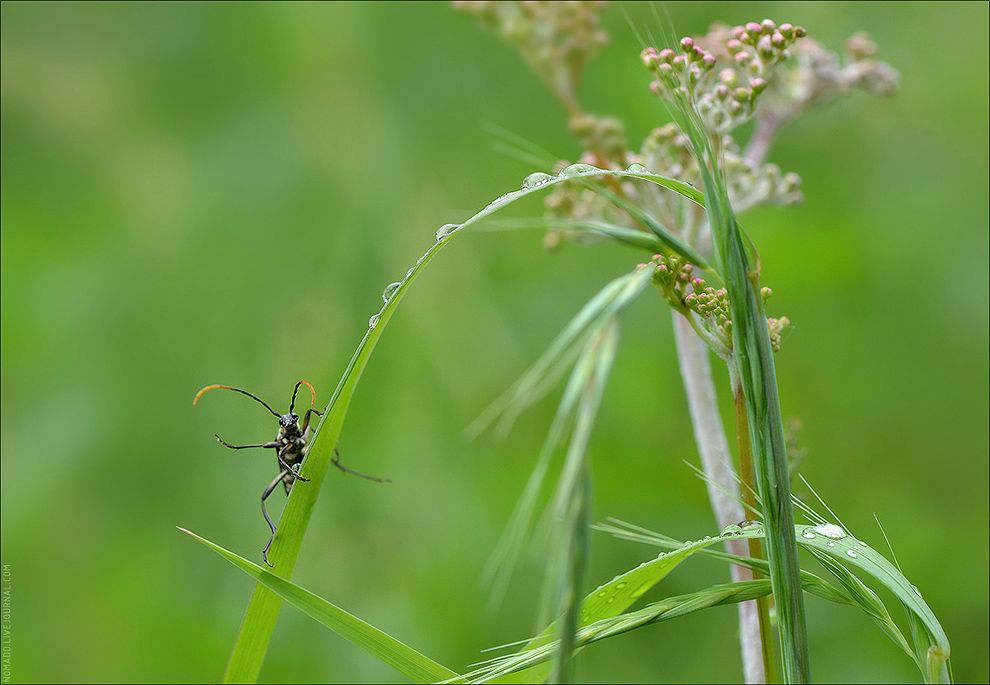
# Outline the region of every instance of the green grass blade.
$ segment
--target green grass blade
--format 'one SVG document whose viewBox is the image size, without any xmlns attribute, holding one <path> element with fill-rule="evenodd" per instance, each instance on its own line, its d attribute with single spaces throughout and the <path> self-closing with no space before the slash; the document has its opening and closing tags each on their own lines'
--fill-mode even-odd
<svg viewBox="0 0 990 685">
<path fill-rule="evenodd" d="M 210 549 L 301 611 L 350 642 L 392 667 L 416 683 L 429 683 L 457 677 L 457 673 L 441 665 L 393 637 L 311 592 L 181 527 L 180 530 Z"/>
<path fill-rule="evenodd" d="M 794 527 L 795 542 L 810 551 L 839 582 L 839 586 L 829 583 L 815 589 L 807 571 L 801 570 L 803 588 L 827 599 L 856 606 L 864 611 L 918 666 L 927 682 L 952 682 L 948 659 L 951 649 L 947 638 L 939 622 L 918 591 L 895 565 L 865 543 L 848 534 L 839 526 L 821 527 L 798 525 Z M 861 569 L 892 592 L 908 612 L 911 632 L 915 639 L 915 646 L 909 643 L 877 595 L 846 568 L 845 564 Z M 595 526 L 617 536 L 675 551 L 683 544 L 667 536 L 628 524 Z M 700 550 L 704 554 L 743 564 L 767 572 L 767 561 L 744 558 L 714 550 Z M 761 537 L 765 535 L 762 526 L 731 531 L 731 537 Z M 725 539 L 725 535 L 712 541 Z M 823 530 L 833 536 L 822 534 Z"/>
<path fill-rule="evenodd" d="M 600 620 L 621 614 L 649 590 L 671 573 L 678 565 L 711 543 L 703 540 L 683 545 L 679 550 L 664 554 L 616 577 L 592 591 L 583 599 L 579 620 L 580 628 Z M 519 672 L 497 678 L 492 682 L 509 683 L 543 682 L 550 676 L 550 663 L 541 664 Z M 520 654 L 551 643 L 559 629 L 559 622 L 555 621 L 518 651 Z"/>
<path fill-rule="evenodd" d="M 429 263 L 453 236 L 518 199 L 546 189 L 564 181 L 605 175 L 639 178 L 673 190 L 696 202 L 702 202 L 701 194 L 690 184 L 658 175 L 633 171 L 608 171 L 590 167 L 581 173 L 542 178 L 536 183 L 531 175 L 521 189 L 501 196 L 463 223 L 446 225 L 437 231 L 436 241 L 397 284 L 389 289 L 389 297 L 382 308 L 369 322 L 369 328 L 359 344 L 341 378 L 317 428 L 300 473 L 311 481 L 293 488 L 282 515 L 269 557 L 283 577 L 291 577 L 310 518 L 344 422 L 349 405 L 361 376 L 387 324 L 408 289 Z M 262 666 L 281 605 L 281 598 L 262 584 L 258 584 L 253 592 L 224 675 L 224 682 L 255 682 Z"/>
<path fill-rule="evenodd" d="M 311 480 L 293 488 L 283 512 L 269 556 L 272 563 L 285 578 L 291 576 L 312 511 L 319 493 L 354 392 L 375 347 L 392 315 L 412 283 L 445 244 L 439 241 L 433 244 L 409 272 L 373 320 L 348 365 L 324 413 L 303 463 L 301 474 Z M 260 671 L 281 604 L 281 598 L 262 583 L 254 590 L 224 676 L 224 682 L 255 682 Z"/>
<path fill-rule="evenodd" d="M 581 626 L 574 643 L 580 646 L 633 629 L 712 606 L 765 596 L 770 590 L 769 581 L 763 580 L 723 585 L 654 603 L 639 611 L 622 614 L 635 601 L 693 554 L 701 553 L 766 571 L 770 562 L 741 557 L 707 548 L 730 538 L 765 538 L 765 529 L 761 523 L 726 530 L 722 535 L 686 543 L 637 527 L 598 527 L 625 537 L 672 550 L 613 579 L 587 595 L 582 605 Z M 927 682 L 951 682 L 948 660 L 950 649 L 948 641 L 934 614 L 917 591 L 896 567 L 865 543 L 853 537 L 837 526 L 823 528 L 799 525 L 792 528 L 796 543 L 837 566 L 845 564 L 857 567 L 891 590 L 917 620 L 921 644 L 917 658 L 875 593 L 850 574 L 846 582 L 837 586 L 802 569 L 800 576 L 802 588 L 828 600 L 859 607 L 874 619 L 884 632 L 916 662 Z M 498 658 L 464 676 L 470 681 L 509 683 L 540 682 L 549 674 L 548 662 L 557 648 L 554 624 L 513 654 Z M 763 591 L 747 583 L 766 583 Z"/>
<path fill-rule="evenodd" d="M 538 494 L 544 481 L 551 457 L 561 440 L 584 387 L 593 372 L 593 360 L 582 351 L 588 340 L 601 333 L 620 312 L 646 289 L 651 279 L 651 270 L 638 269 L 612 281 L 594 296 L 568 324 L 540 357 L 521 378 L 473 423 L 475 432 L 502 413 L 502 426 L 508 426 L 521 411 L 542 396 L 551 384 L 556 383 L 573 362 L 574 367 L 535 466 L 506 528 L 489 561 L 484 575 L 487 580 L 494 581 L 493 598 L 501 597 L 528 533 Z"/>
<path fill-rule="evenodd" d="M 750 266 L 746 240 L 734 214 L 717 148 L 722 138 L 708 134 L 687 94 L 674 91 L 670 110 L 681 130 L 690 140 L 702 179 L 706 210 L 712 235 L 716 267 L 729 294 L 732 325 L 733 363 L 745 401 L 756 488 L 763 505 L 764 521 L 767 529 L 766 550 L 777 613 L 777 624 L 784 678 L 786 682 L 808 682 L 811 678 L 803 593 L 801 586 L 796 542 L 790 532 L 794 523 L 786 448 L 773 356 L 759 282 L 759 269 Z"/>
<path fill-rule="evenodd" d="M 704 258 L 693 247 L 681 240 L 652 216 L 631 202 L 602 186 L 597 184 L 589 184 L 589 188 L 602 195 L 618 207 L 623 210 L 637 222 L 649 230 L 663 246 L 663 252 L 672 252 L 683 257 L 700 268 L 710 272 L 711 267 Z"/>
<path fill-rule="evenodd" d="M 752 580 L 716 585 L 696 592 L 670 597 L 648 605 L 639 610 L 608 618 L 584 626 L 578 630 L 575 642 L 581 647 L 646 626 L 693 613 L 716 606 L 751 600 L 768 595 L 770 591 L 770 582 L 766 580 Z M 553 640 L 529 650 L 497 659 L 463 676 L 467 681 L 473 683 L 540 682 L 530 674 L 540 672 L 543 666 L 558 651 L 558 640 Z"/>
<path fill-rule="evenodd" d="M 490 231 L 501 230 L 507 231 L 532 229 L 549 230 L 559 230 L 590 234 L 600 237 L 609 238 L 629 246 L 643 250 L 652 255 L 666 250 L 664 243 L 651 233 L 642 230 L 614 224 L 598 219 L 585 219 L 535 217 L 504 219 L 486 222 L 485 229 Z"/>
<path fill-rule="evenodd" d="M 575 636 L 579 624 L 582 607 L 581 595 L 588 558 L 588 536 L 591 489 L 587 451 L 591 433 L 615 356 L 618 343 L 618 323 L 614 318 L 589 341 L 585 355 L 594 367 L 594 371 L 583 387 L 574 428 L 560 480 L 557 499 L 557 514 L 564 520 L 563 573 L 558 594 L 560 598 L 559 647 L 554 666 L 554 682 L 565 683 L 570 681 L 572 672 L 571 664 Z"/>
</svg>

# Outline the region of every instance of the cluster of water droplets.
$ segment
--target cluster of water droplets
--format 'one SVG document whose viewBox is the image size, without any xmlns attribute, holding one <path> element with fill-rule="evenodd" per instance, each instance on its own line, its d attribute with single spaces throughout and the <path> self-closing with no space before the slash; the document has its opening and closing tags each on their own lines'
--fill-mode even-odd
<svg viewBox="0 0 990 685">
<path fill-rule="evenodd" d="M 720 532 L 721 537 L 739 536 L 748 533 L 763 534 L 762 522 L 755 520 L 746 520 L 736 524 L 731 524 L 723 528 Z"/>
</svg>

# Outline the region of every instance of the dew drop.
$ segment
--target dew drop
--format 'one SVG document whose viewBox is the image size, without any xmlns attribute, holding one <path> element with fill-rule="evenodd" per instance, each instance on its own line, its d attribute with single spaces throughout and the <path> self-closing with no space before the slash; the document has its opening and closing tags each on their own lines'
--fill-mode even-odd
<svg viewBox="0 0 990 685">
<path fill-rule="evenodd" d="M 615 601 L 615 597 L 614 596 L 608 598 L 607 603 L 610 604 L 614 602 Z"/>
<path fill-rule="evenodd" d="M 912 585 L 912 588 L 915 593 L 920 597 L 922 597 L 922 593 L 921 592 L 917 586 Z"/>
<path fill-rule="evenodd" d="M 552 180 L 554 177 L 542 172 L 534 172 L 525 178 L 522 183 L 522 190 L 528 190 L 538 187 Z"/>
<path fill-rule="evenodd" d="M 445 239 L 454 231 L 459 228 L 458 224 L 449 223 L 443 225 L 436 231 L 435 235 L 437 242 L 439 242 Z"/>
<path fill-rule="evenodd" d="M 816 538 L 816 536 L 812 529 L 807 529 L 802 533 L 802 537 L 806 539 L 812 539 Z"/>
<path fill-rule="evenodd" d="M 851 558 L 858 558 L 858 553 L 853 549 L 848 549 L 846 552 L 847 556 Z"/>
<path fill-rule="evenodd" d="M 730 524 L 722 529 L 719 533 L 723 536 L 734 535 L 741 533 L 741 527 L 736 524 Z"/>
<path fill-rule="evenodd" d="M 835 542 L 830 541 L 826 543 L 826 545 L 828 548 L 832 548 L 836 547 Z"/>
<path fill-rule="evenodd" d="M 401 282 L 392 282 L 386 286 L 383 290 L 382 294 L 382 298 L 385 303 L 388 303 L 389 301 L 401 285 Z"/>
<path fill-rule="evenodd" d="M 377 325 L 380 318 L 380 313 L 376 313 L 370 317 L 368 323 L 369 329 L 374 329 Z"/>
<path fill-rule="evenodd" d="M 592 165 L 580 163 L 572 164 L 566 167 L 560 172 L 560 176 L 566 177 L 591 172 L 598 171 L 598 169 Z"/>
<path fill-rule="evenodd" d="M 621 582 L 616 585 L 616 589 L 619 590 L 623 589 L 628 584 L 625 582 Z"/>
<path fill-rule="evenodd" d="M 752 520 L 746 520 L 739 523 L 740 528 L 744 530 L 748 530 L 761 526 L 760 521 Z"/>
<path fill-rule="evenodd" d="M 847 537 L 847 533 L 841 526 L 830 523 L 825 523 L 814 526 L 811 530 L 818 534 L 831 539 L 841 539 Z"/>
<path fill-rule="evenodd" d="M 712 539 L 712 537 L 707 535 L 703 538 L 704 541 L 708 541 Z"/>
<path fill-rule="evenodd" d="M 608 593 L 604 590 L 603 590 L 599 592 L 597 596 L 600 597 L 605 597 L 607 594 Z"/>
<path fill-rule="evenodd" d="M 647 169 L 644 165 L 637 163 L 633 163 L 626 168 L 626 172 L 641 174 L 647 174 L 651 172 Z"/>
</svg>

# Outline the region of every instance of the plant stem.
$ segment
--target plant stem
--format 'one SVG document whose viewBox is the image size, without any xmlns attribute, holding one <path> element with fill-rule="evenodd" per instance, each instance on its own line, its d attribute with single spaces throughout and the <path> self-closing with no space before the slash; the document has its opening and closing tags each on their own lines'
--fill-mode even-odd
<svg viewBox="0 0 990 685">
<path fill-rule="evenodd" d="M 748 511 L 761 511 L 757 497 L 745 398 L 734 363 L 729 362 L 730 380 L 734 402 L 740 475 L 742 486 L 742 502 Z M 766 667 L 766 682 L 778 682 L 773 646 L 772 627 L 770 621 L 770 611 L 773 599 L 772 594 L 758 598 L 758 623 L 763 653 L 763 660 Z M 766 559 L 762 543 L 759 538 L 750 538 L 748 542 L 750 556 L 757 559 Z M 753 578 L 767 577 L 758 571 L 752 571 Z"/>
<path fill-rule="evenodd" d="M 767 115 L 757 117 L 756 128 L 744 151 L 744 155 L 747 159 L 756 164 L 761 164 L 768 153 L 776 134 L 782 123 L 780 119 Z"/>
<path fill-rule="evenodd" d="M 742 521 L 746 516 L 740 500 L 740 490 L 734 473 L 728 444 L 718 407 L 708 354 L 708 348 L 695 333 L 689 321 L 683 315 L 673 312 L 675 340 L 682 380 L 685 390 L 696 443 L 700 456 L 712 509 L 720 528 Z M 745 601 L 738 604 L 740 644 L 745 682 L 751 684 L 767 682 L 767 674 L 770 670 L 772 650 L 768 644 L 769 626 L 765 626 L 757 602 Z M 725 545 L 728 552 L 744 557 L 748 551 L 744 540 L 727 540 Z M 753 576 L 750 570 L 737 565 L 731 565 L 731 576 L 734 581 L 748 580 Z"/>
</svg>

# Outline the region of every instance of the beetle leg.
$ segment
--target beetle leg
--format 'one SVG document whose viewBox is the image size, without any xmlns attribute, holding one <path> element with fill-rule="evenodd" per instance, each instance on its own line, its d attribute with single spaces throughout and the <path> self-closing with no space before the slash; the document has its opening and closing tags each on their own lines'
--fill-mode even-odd
<svg viewBox="0 0 990 685">
<path fill-rule="evenodd" d="M 371 476 L 351 469 L 344 466 L 340 463 L 340 457 L 339 452 L 335 447 L 332 463 L 339 469 L 344 472 L 377 482 L 382 483 L 387 482 L 391 482 L 390 479 Z"/>
<path fill-rule="evenodd" d="M 310 422 L 312 413 L 318 416 L 322 416 L 324 414 L 320 411 L 312 408 L 306 411 L 304 415 L 303 422 L 301 428 L 302 433 L 305 434 L 308 429 Z"/>
<path fill-rule="evenodd" d="M 265 501 L 271 494 L 277 486 L 283 480 L 285 473 L 281 472 L 264 490 L 261 497 L 261 507 L 263 515 L 271 530 L 271 535 L 263 550 L 263 561 L 270 567 L 274 566 L 268 561 L 267 554 L 273 542 L 276 532 L 276 527 L 269 516 L 265 506 Z"/>
<path fill-rule="evenodd" d="M 307 482 L 311 479 L 302 477 L 295 469 L 284 460 L 283 455 L 291 446 L 291 442 L 280 448 L 277 453 L 277 458 L 280 464 L 290 475 L 293 481 L 298 480 L 305 482 Z"/>
<path fill-rule="evenodd" d="M 274 441 L 262 444 L 240 445 L 236 445 L 229 443 L 222 439 L 219 435 L 215 434 L 216 438 L 220 444 L 228 448 L 237 450 L 241 449 L 256 448 L 279 448 L 280 444 L 276 441 Z"/>
</svg>

